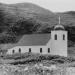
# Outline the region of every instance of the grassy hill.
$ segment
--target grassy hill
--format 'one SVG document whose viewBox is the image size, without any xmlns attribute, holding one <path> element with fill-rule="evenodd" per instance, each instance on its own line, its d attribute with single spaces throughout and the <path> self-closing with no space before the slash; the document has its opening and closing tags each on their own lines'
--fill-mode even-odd
<svg viewBox="0 0 75 75">
<path fill-rule="evenodd" d="M 47 28 L 49 30 L 52 25 L 55 25 L 51 23 L 55 23 L 56 22 L 52 21 L 56 19 L 55 15 L 56 16 L 54 13 L 48 10 L 38 6 L 34 4 L 28 3 L 20 3 L 18 4 L 13 4 L 9 5 L 5 4 L 0 4 L 0 35 L 1 33 L 0 38 L 0 43 L 11 43 L 19 41 L 15 39 L 19 39 L 17 38 L 20 37 L 25 34 L 29 34 L 42 32 L 45 31 L 45 33 Z"/>
<path fill-rule="evenodd" d="M 59 12 L 60 13 L 55 13 L 46 9 L 43 8 L 37 5 L 30 3 L 26 3 L 10 4 L 4 4 L 0 3 L 0 44 L 9 43 L 14 43 L 18 42 L 23 35 L 27 34 L 42 33 L 50 33 L 50 32 L 53 28 L 54 26 L 58 24 L 58 17 L 60 14 L 61 18 L 61 24 L 64 25 L 66 30 L 68 31 L 69 47 L 74 46 L 75 42 L 75 38 L 74 40 L 75 36 L 75 11 L 69 11 L 61 13 Z"/>
</svg>

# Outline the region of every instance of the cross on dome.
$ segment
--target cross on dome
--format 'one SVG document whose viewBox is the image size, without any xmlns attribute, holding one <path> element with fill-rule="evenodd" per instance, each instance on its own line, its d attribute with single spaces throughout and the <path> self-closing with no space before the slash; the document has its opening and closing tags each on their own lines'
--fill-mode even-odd
<svg viewBox="0 0 75 75">
<path fill-rule="evenodd" d="M 57 24 L 54 28 L 54 30 L 64 30 L 64 26 L 61 25 L 61 19 L 59 15 L 59 21 L 58 26 Z"/>
<path fill-rule="evenodd" d="M 59 17 L 59 26 L 61 22 L 60 19 L 60 15 Z"/>
</svg>

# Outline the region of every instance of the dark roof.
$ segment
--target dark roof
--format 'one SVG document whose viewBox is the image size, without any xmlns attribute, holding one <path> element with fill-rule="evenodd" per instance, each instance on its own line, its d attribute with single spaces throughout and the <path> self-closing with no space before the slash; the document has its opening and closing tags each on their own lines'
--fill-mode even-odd
<svg viewBox="0 0 75 75">
<path fill-rule="evenodd" d="M 56 25 L 54 28 L 54 30 L 65 30 L 64 26 L 62 25 Z"/>
<path fill-rule="evenodd" d="M 48 34 L 33 34 L 25 35 L 21 38 L 19 42 L 14 44 L 4 44 L 0 45 L 1 48 L 4 49 L 9 49 L 16 46 L 35 46 L 46 45 L 50 39 L 51 37 L 50 33 Z"/>
<path fill-rule="evenodd" d="M 50 34 L 33 34 L 29 35 L 24 35 L 20 41 L 18 43 L 19 46 L 29 46 L 42 45 L 46 45 L 50 39 Z"/>
</svg>

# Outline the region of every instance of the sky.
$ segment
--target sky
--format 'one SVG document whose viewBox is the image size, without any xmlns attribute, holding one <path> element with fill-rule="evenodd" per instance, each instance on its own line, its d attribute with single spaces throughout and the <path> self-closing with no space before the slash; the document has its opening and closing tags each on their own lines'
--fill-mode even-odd
<svg viewBox="0 0 75 75">
<path fill-rule="evenodd" d="M 0 0 L 1 3 L 11 4 L 18 3 L 28 2 L 36 4 L 43 7 L 44 8 L 49 9 L 51 11 L 56 12 L 60 12 L 71 11 L 75 11 L 75 0 Z"/>
</svg>

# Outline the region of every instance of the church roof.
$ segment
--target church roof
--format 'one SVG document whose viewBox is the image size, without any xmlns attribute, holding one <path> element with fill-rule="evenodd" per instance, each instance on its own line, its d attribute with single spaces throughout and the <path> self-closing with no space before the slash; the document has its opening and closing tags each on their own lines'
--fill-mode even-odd
<svg viewBox="0 0 75 75">
<path fill-rule="evenodd" d="M 23 46 L 29 46 L 42 45 L 46 45 L 50 39 L 50 34 L 33 34 L 29 35 L 24 35 L 21 40 L 20 40 L 18 44 L 21 46 L 25 45 Z"/>
<path fill-rule="evenodd" d="M 56 25 L 54 28 L 54 30 L 65 30 L 64 26 L 62 25 Z"/>
<path fill-rule="evenodd" d="M 46 45 L 50 39 L 51 37 L 50 33 L 48 34 L 33 34 L 25 35 L 21 38 L 19 42 L 14 44 L 7 44 L 3 45 L 5 44 L 1 45 L 0 44 L 1 49 L 8 49 L 18 46 L 37 46 Z"/>
</svg>

